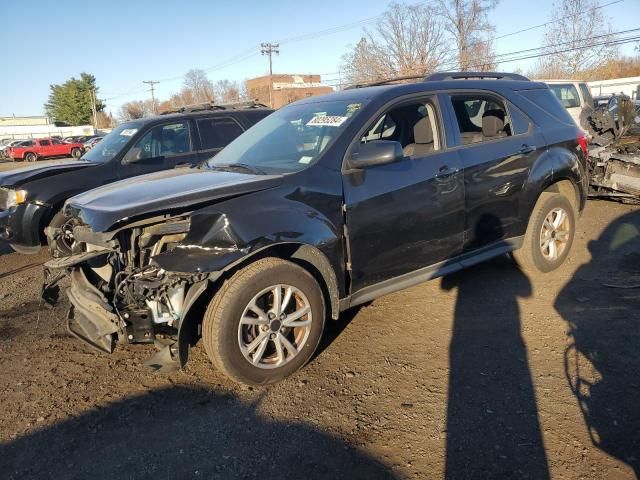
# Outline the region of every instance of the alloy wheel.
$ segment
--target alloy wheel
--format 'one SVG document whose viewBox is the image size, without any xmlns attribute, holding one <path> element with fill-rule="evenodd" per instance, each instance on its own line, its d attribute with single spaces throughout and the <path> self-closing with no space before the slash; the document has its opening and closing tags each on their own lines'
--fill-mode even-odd
<svg viewBox="0 0 640 480">
<path fill-rule="evenodd" d="M 254 296 L 243 311 L 238 328 L 238 341 L 240 349 L 245 359 L 253 365 L 260 368 L 269 369 L 281 367 L 295 358 L 305 344 L 311 331 L 312 317 L 310 302 L 302 291 L 290 285 L 278 284 L 264 289 Z"/>
</svg>

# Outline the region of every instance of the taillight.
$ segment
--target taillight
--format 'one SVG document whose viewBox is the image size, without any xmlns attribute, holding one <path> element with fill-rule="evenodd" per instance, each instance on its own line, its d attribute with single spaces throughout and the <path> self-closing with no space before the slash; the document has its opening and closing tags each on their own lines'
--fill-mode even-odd
<svg viewBox="0 0 640 480">
<path fill-rule="evenodd" d="M 585 133 L 581 132 L 578 136 L 577 140 L 582 151 L 585 159 L 588 157 L 588 141 L 587 137 Z"/>
</svg>

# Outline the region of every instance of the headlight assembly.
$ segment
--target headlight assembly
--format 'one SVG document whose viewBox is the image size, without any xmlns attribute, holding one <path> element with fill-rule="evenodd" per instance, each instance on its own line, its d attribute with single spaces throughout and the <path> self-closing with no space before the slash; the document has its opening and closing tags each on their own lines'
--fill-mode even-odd
<svg viewBox="0 0 640 480">
<path fill-rule="evenodd" d="M 6 210 L 10 208 L 21 204 L 26 202 L 27 194 L 27 190 L 15 190 L 0 188 L 0 210 Z"/>
</svg>

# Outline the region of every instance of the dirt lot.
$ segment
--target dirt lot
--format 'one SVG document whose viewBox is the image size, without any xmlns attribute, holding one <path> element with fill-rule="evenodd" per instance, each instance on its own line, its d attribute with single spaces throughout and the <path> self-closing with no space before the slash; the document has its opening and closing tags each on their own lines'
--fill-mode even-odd
<svg viewBox="0 0 640 480">
<path fill-rule="evenodd" d="M 506 257 L 382 298 L 330 325 L 319 355 L 300 373 L 269 389 L 245 389 L 232 384 L 212 368 L 201 348 L 196 348 L 187 370 L 167 375 L 149 373 L 142 364 L 153 349 L 138 346 L 118 349 L 111 357 L 91 352 L 66 333 L 63 323 L 66 302 L 52 310 L 39 310 L 40 265 L 46 256 L 19 256 L 0 244 L 0 476 L 6 478 L 453 478 L 633 479 L 640 471 L 640 208 L 611 203 L 590 202 L 580 224 L 572 253 L 565 267 L 548 275 L 523 275 Z"/>
</svg>

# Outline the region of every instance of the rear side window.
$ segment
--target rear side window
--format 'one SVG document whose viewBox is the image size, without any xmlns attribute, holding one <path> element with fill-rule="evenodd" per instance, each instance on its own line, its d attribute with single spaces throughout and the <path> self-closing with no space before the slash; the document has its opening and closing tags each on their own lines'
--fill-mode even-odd
<svg viewBox="0 0 640 480">
<path fill-rule="evenodd" d="M 49 146 L 50 144 L 51 143 L 47 140 L 42 140 L 38 143 L 40 143 L 40 146 Z"/>
<path fill-rule="evenodd" d="M 576 88 L 573 84 L 550 84 L 549 87 L 564 108 L 571 108 L 580 107 L 580 98 L 578 92 Z"/>
<path fill-rule="evenodd" d="M 243 133 L 243 129 L 236 121 L 229 117 L 217 118 L 211 118 L 201 119 L 197 120 L 198 129 L 200 134 L 201 146 L 202 150 L 216 149 L 223 148 L 237 137 Z"/>
<path fill-rule="evenodd" d="M 560 103 L 556 96 L 552 93 L 550 89 L 538 89 L 534 90 L 524 90 L 519 92 L 521 96 L 530 102 L 536 108 L 543 111 L 549 116 L 559 121 L 568 125 L 575 125 L 575 123 L 570 115 L 564 107 Z"/>
<path fill-rule="evenodd" d="M 493 96 L 480 94 L 463 94 L 461 95 L 452 95 L 451 100 L 459 128 L 462 144 L 467 145 L 512 136 L 513 132 L 512 123 L 507 110 L 503 101 Z"/>
<path fill-rule="evenodd" d="M 528 132 L 530 127 L 531 121 L 516 107 L 510 104 L 509 107 L 510 116 L 512 121 L 513 127 L 513 134 L 518 135 L 523 134 Z"/>
</svg>

